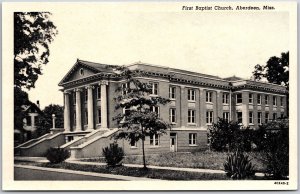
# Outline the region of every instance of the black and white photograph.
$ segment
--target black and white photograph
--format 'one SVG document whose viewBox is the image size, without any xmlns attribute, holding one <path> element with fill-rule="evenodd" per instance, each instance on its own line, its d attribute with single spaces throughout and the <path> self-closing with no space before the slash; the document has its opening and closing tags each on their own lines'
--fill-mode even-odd
<svg viewBox="0 0 300 194">
<path fill-rule="evenodd" d="M 2 95 L 2 140 L 3 154 L 2 169 L 7 169 L 7 173 L 3 173 L 3 190 L 228 190 L 294 190 L 298 188 L 297 133 L 297 3 L 253 2 L 141 2 L 29 3 L 3 3 L 2 22 L 8 28 L 3 28 Z"/>
</svg>

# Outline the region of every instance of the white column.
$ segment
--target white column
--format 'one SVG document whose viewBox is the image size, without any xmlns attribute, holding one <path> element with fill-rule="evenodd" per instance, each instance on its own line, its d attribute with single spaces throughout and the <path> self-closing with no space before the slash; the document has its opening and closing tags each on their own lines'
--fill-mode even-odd
<svg viewBox="0 0 300 194">
<path fill-rule="evenodd" d="M 65 97 L 64 104 L 64 127 L 65 131 L 70 131 L 70 105 L 69 94 L 68 92 L 64 92 L 64 99 Z"/>
<path fill-rule="evenodd" d="M 229 121 L 230 121 L 234 120 L 232 118 L 232 92 L 230 88 L 229 99 Z"/>
<path fill-rule="evenodd" d="M 56 128 L 55 125 L 55 118 L 56 120 L 55 114 L 52 114 L 52 128 L 55 129 Z"/>
<path fill-rule="evenodd" d="M 106 81 L 102 81 L 100 82 L 101 88 L 101 128 L 106 128 L 108 127 L 107 120 L 107 88 L 108 82 Z"/>
<path fill-rule="evenodd" d="M 82 119 L 81 112 L 81 89 L 77 89 L 75 90 L 76 94 L 76 129 L 74 130 L 78 131 L 82 130 L 82 121 L 81 117 Z"/>
<path fill-rule="evenodd" d="M 36 116 L 32 115 L 31 116 L 31 125 L 33 129 L 35 126 L 35 118 L 34 117 Z"/>
<path fill-rule="evenodd" d="M 93 86 L 89 86 L 87 87 L 88 91 L 88 129 L 94 129 L 94 121 L 93 106 Z"/>
</svg>

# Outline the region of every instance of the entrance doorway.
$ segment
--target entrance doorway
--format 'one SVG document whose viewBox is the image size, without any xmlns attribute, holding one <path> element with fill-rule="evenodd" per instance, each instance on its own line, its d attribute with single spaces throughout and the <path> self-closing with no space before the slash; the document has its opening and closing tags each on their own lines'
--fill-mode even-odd
<svg viewBox="0 0 300 194">
<path fill-rule="evenodd" d="M 177 150 L 177 134 L 175 133 L 170 133 L 170 151 L 172 152 L 176 152 Z"/>
</svg>

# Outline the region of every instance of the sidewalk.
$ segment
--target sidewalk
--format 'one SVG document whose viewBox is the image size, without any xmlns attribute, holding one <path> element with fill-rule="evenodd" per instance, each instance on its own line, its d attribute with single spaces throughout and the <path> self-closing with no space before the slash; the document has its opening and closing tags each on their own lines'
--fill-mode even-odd
<svg viewBox="0 0 300 194">
<path fill-rule="evenodd" d="M 19 161 L 30 162 L 34 162 L 45 163 L 50 162 L 44 157 L 26 157 L 16 156 L 15 155 L 14 160 Z"/>
</svg>

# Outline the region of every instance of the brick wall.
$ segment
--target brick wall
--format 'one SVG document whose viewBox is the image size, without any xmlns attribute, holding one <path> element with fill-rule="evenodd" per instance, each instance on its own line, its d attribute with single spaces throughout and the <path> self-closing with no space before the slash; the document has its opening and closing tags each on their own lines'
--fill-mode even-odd
<svg viewBox="0 0 300 194">
<path fill-rule="evenodd" d="M 192 151 L 207 149 L 207 133 L 206 131 L 202 131 L 184 130 L 178 131 L 174 130 L 176 131 L 168 131 L 167 133 L 160 136 L 160 142 L 159 146 L 155 147 L 156 146 L 150 146 L 150 138 L 148 137 L 146 138 L 145 143 L 145 151 L 146 155 L 149 154 L 157 153 L 170 152 L 170 133 L 176 133 L 177 143 L 177 152 L 181 152 Z M 123 148 L 125 153 L 128 155 L 138 155 L 142 154 L 142 142 L 140 141 L 137 142 L 137 147 L 131 147 L 129 142 L 125 140 L 121 143 L 120 141 L 119 143 Z M 190 146 L 189 143 L 189 133 L 196 133 L 197 135 L 196 142 L 196 146 Z"/>
</svg>

